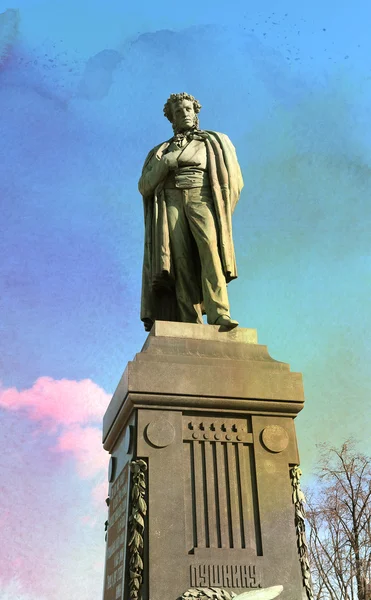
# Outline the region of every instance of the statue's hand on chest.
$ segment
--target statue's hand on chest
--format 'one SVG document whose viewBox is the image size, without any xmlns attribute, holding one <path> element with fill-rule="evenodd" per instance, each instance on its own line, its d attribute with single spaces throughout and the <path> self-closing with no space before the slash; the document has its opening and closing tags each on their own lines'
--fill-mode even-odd
<svg viewBox="0 0 371 600">
<path fill-rule="evenodd" d="M 180 148 L 175 142 L 172 142 L 163 156 L 162 159 L 168 167 L 170 169 L 174 169 L 181 168 L 187 166 L 194 166 L 198 167 L 201 163 L 199 156 L 196 155 L 200 153 L 199 152 L 198 144 L 193 141 Z"/>
</svg>

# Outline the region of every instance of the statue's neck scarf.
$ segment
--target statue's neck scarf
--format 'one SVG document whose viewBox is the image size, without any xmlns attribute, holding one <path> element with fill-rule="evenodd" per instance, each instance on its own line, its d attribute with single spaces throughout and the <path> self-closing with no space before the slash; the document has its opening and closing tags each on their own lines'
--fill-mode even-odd
<svg viewBox="0 0 371 600">
<path fill-rule="evenodd" d="M 184 139 L 188 143 L 192 141 L 194 139 L 203 139 L 201 134 L 202 134 L 201 130 L 195 126 L 190 129 L 185 131 L 179 132 L 175 132 L 175 133 L 172 139 L 175 143 L 177 146 L 182 147 L 184 143 Z"/>
</svg>

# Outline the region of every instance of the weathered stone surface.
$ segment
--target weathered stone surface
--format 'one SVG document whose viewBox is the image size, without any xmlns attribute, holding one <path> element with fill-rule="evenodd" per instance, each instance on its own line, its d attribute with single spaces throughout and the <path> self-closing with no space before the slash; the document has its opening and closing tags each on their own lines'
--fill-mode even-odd
<svg viewBox="0 0 371 600">
<path fill-rule="evenodd" d="M 303 406 L 304 399 L 301 374 L 290 372 L 289 365 L 275 360 L 269 356 L 266 346 L 255 344 L 251 340 L 257 339 L 255 330 L 239 328 L 228 332 L 218 332 L 217 326 L 196 325 L 186 323 L 156 322 L 140 353 L 128 364 L 105 415 L 103 423 L 103 436 L 105 441 L 115 421 L 115 427 L 124 425 L 133 406 L 141 402 L 158 405 L 204 407 L 211 409 L 233 409 L 239 411 L 247 408 L 280 413 L 297 413 Z M 170 336 L 172 326 L 179 336 Z M 123 408 L 123 415 L 118 415 Z"/>
<path fill-rule="evenodd" d="M 190 323 L 182 323 L 166 321 L 156 321 L 151 329 L 150 336 L 154 337 L 203 340 L 222 342 L 233 342 L 258 344 L 256 329 L 242 328 L 239 327 L 228 331 L 223 331 L 221 327 L 217 325 L 210 325 L 207 327 L 202 327 L 198 324 Z"/>
<path fill-rule="evenodd" d="M 168 323 L 156 323 L 142 350 L 128 366 L 104 417 L 104 446 L 118 461 L 116 472 L 118 477 L 128 455 L 127 430 L 130 426 L 133 432 L 132 455 L 146 463 L 146 499 L 148 514 L 144 521 L 143 578 L 140 597 L 144 600 L 175 600 L 190 588 L 213 587 L 239 592 L 279 585 L 283 585 L 282 600 L 301 600 L 303 591 L 301 569 L 298 553 L 289 469 L 299 463 L 294 420 L 304 403 L 301 374 L 290 372 L 289 365 L 273 360 L 264 346 L 251 342 L 253 330 L 219 333 L 214 327 L 197 325 L 198 338 L 190 324 L 177 324 L 177 337 L 172 336 Z M 125 587 L 124 600 L 133 600 Z"/>
<path fill-rule="evenodd" d="M 149 423 L 146 429 L 146 433 L 147 439 L 152 445 L 158 448 L 162 448 L 167 446 L 171 444 L 174 440 L 175 436 L 175 430 L 173 426 L 167 419 L 161 418 L 157 418 Z"/>
<path fill-rule="evenodd" d="M 262 440 L 265 447 L 269 450 L 273 452 L 281 452 L 285 450 L 288 445 L 289 441 L 289 435 L 285 429 L 277 425 L 270 425 L 265 428 L 262 432 Z"/>
</svg>

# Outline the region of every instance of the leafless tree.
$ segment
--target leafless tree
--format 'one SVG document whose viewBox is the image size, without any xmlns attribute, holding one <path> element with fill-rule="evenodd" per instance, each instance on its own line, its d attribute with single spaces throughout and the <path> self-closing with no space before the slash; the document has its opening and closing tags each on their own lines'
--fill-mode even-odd
<svg viewBox="0 0 371 600">
<path fill-rule="evenodd" d="M 357 452 L 353 442 L 347 440 L 339 450 L 325 445 L 321 445 L 320 456 L 317 472 L 318 478 L 318 486 L 307 494 L 307 525 L 308 547 L 312 574 L 314 598 L 318 600 L 371 600 L 371 458 Z"/>
</svg>

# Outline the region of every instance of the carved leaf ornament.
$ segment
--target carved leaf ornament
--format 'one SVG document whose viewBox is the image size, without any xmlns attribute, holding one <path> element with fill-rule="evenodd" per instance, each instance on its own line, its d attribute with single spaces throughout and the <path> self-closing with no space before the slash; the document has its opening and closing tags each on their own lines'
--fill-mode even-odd
<svg viewBox="0 0 371 600">
<path fill-rule="evenodd" d="M 191 588 L 184 593 L 179 600 L 191 600 L 195 599 L 200 600 L 270 600 L 276 597 L 283 591 L 283 585 L 278 585 L 267 588 L 254 590 L 242 593 L 237 595 L 222 588 Z"/>
<path fill-rule="evenodd" d="M 308 600 L 313 600 L 313 595 L 310 570 L 305 532 L 305 511 L 304 506 L 305 500 L 305 496 L 300 487 L 300 480 L 302 473 L 301 469 L 297 466 L 294 466 L 290 471 L 293 490 L 292 495 L 293 501 L 295 508 L 295 522 L 299 555 L 301 566 L 304 586 L 307 594 Z"/>
<path fill-rule="evenodd" d="M 147 469 L 147 463 L 143 460 L 139 459 L 131 462 L 130 467 L 132 474 L 131 507 L 131 513 L 129 517 L 129 539 L 128 543 L 129 565 L 129 596 L 131 600 L 137 600 L 138 598 L 143 578 L 142 574 L 143 570 L 143 534 L 145 525 L 144 520 L 147 510 L 147 505 L 145 499 L 146 486 L 145 473 Z"/>
</svg>

